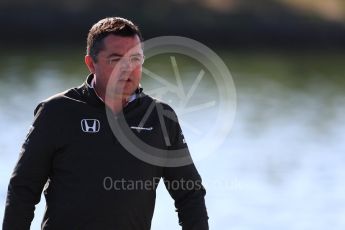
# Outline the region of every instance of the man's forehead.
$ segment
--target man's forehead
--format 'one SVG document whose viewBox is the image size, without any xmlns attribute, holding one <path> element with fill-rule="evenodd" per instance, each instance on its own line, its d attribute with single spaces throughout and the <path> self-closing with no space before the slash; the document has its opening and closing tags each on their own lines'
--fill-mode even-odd
<svg viewBox="0 0 345 230">
<path fill-rule="evenodd" d="M 125 54 L 130 51 L 131 53 L 133 52 L 137 52 L 142 51 L 142 47 L 141 42 L 138 36 L 137 35 L 133 36 L 128 36 L 108 35 L 104 40 L 104 51 L 109 52 L 113 52 L 124 55 Z"/>
</svg>

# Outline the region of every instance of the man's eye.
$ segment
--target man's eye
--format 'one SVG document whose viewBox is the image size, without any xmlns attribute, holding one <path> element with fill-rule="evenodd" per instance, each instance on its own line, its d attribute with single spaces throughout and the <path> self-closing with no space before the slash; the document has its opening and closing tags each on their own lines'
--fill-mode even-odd
<svg viewBox="0 0 345 230">
<path fill-rule="evenodd" d="M 114 63 L 119 62 L 121 58 L 113 58 L 109 59 L 110 64 L 111 63 Z"/>
<path fill-rule="evenodd" d="M 135 62 L 140 62 L 141 60 L 142 59 L 138 56 L 134 56 L 130 58 L 132 59 L 131 60 Z"/>
</svg>

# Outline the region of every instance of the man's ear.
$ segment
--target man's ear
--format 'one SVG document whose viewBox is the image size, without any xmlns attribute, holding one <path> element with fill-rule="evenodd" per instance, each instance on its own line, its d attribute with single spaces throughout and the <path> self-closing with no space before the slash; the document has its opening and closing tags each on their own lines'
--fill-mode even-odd
<svg viewBox="0 0 345 230">
<path fill-rule="evenodd" d="M 87 65 L 88 68 L 91 73 L 95 73 L 94 61 L 93 60 L 91 56 L 90 55 L 86 55 L 84 60 L 86 65 Z"/>
</svg>

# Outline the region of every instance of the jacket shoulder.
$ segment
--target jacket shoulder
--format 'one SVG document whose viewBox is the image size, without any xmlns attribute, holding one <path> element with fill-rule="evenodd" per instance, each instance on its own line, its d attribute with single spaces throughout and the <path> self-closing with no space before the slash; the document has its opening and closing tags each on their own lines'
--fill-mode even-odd
<svg viewBox="0 0 345 230">
<path fill-rule="evenodd" d="M 145 104 L 149 104 L 153 103 L 157 106 L 159 106 L 165 110 L 165 111 L 169 111 L 175 113 L 174 109 L 168 104 L 165 102 L 161 100 L 146 94 L 142 93 L 142 97 Z"/>
<path fill-rule="evenodd" d="M 82 91 L 81 87 L 77 88 L 72 88 L 62 92 L 56 94 L 50 97 L 45 99 L 38 104 L 36 108 L 34 113 L 36 114 L 39 109 L 43 107 L 47 110 L 53 110 L 57 111 L 57 110 L 61 111 L 61 109 L 66 108 L 68 105 L 76 103 L 85 103 L 82 96 Z"/>
</svg>

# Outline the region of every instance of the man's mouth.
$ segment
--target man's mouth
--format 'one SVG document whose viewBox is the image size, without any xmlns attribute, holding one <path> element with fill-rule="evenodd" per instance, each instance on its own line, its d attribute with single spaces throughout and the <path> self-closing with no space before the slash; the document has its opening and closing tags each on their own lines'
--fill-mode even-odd
<svg viewBox="0 0 345 230">
<path fill-rule="evenodd" d="M 127 79 L 119 79 L 119 82 L 127 82 L 131 81 L 129 78 Z"/>
</svg>

